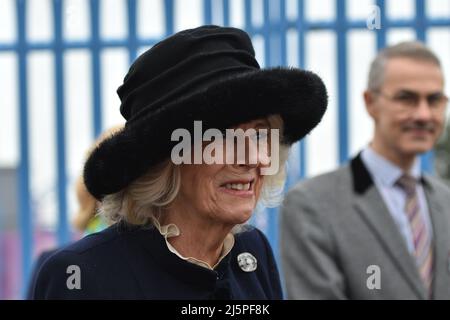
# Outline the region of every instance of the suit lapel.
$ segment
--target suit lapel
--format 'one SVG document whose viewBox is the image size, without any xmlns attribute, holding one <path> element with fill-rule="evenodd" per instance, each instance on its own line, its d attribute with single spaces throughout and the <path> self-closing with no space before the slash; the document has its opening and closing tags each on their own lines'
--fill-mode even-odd
<svg viewBox="0 0 450 320">
<path fill-rule="evenodd" d="M 351 167 L 355 196 L 354 206 L 363 219 L 373 232 L 384 249 L 411 287 L 421 299 L 426 299 L 426 291 L 421 279 L 414 260 L 408 251 L 406 244 L 388 210 L 368 171 L 364 165 L 359 154 L 351 163 Z"/>
<path fill-rule="evenodd" d="M 450 260 L 450 237 L 449 230 L 450 222 L 448 217 L 445 213 L 444 209 L 441 204 L 444 200 L 440 198 L 438 192 L 429 178 L 424 177 L 424 188 L 433 227 L 434 253 L 434 270 L 433 293 L 433 297 L 438 299 L 444 297 L 448 297 L 450 289 L 450 278 L 449 274 Z"/>
</svg>

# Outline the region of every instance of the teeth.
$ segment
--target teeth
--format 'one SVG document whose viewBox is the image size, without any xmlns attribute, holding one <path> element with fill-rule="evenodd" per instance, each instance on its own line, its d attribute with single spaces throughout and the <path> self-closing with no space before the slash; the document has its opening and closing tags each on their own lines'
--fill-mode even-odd
<svg viewBox="0 0 450 320">
<path fill-rule="evenodd" d="M 227 184 L 224 186 L 228 189 L 237 190 L 244 190 L 246 191 L 250 189 L 250 183 L 243 184 L 237 183 L 239 184 Z"/>
</svg>

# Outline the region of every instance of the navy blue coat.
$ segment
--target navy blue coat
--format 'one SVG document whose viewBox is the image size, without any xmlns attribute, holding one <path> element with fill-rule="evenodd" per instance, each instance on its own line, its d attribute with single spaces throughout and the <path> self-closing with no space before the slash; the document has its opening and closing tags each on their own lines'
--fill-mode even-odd
<svg viewBox="0 0 450 320">
<path fill-rule="evenodd" d="M 36 281 L 33 295 L 33 299 L 283 299 L 278 270 L 269 243 L 261 231 L 252 227 L 235 235 L 235 244 L 232 250 L 213 271 L 185 261 L 169 251 L 164 239 L 155 227 L 133 227 L 120 222 L 101 232 L 87 236 L 81 240 L 60 250 L 47 259 L 40 269 Z M 244 252 L 250 252 L 257 260 L 257 269 L 252 272 L 244 272 L 238 265 L 237 256 Z M 68 278 L 75 275 L 69 268 L 72 264 L 79 267 L 80 289 L 75 288 L 69 289 L 66 282 L 75 283 Z"/>
<path fill-rule="evenodd" d="M 33 297 L 33 292 L 38 274 L 38 272 L 46 260 L 51 256 L 58 251 L 57 247 L 56 249 L 46 250 L 48 251 L 43 251 L 38 257 L 33 267 L 30 279 L 30 281 L 27 288 L 26 296 L 25 298 L 30 301 Z"/>
</svg>

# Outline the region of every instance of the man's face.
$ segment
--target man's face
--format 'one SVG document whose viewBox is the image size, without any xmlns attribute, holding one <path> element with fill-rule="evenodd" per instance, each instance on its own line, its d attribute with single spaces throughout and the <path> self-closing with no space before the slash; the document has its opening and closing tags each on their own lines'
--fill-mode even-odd
<svg viewBox="0 0 450 320">
<path fill-rule="evenodd" d="M 412 156 L 429 151 L 434 145 L 442 132 L 445 122 L 445 114 L 447 99 L 443 92 L 444 81 L 441 69 L 433 63 L 405 58 L 392 58 L 387 61 L 384 71 L 383 84 L 378 92 L 366 92 L 365 99 L 368 112 L 375 121 L 375 139 L 382 150 L 401 156 Z"/>
</svg>

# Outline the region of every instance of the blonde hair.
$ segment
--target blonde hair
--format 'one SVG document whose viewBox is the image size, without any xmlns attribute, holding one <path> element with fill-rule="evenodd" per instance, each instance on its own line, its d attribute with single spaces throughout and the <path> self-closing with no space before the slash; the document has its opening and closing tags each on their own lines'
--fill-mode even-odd
<svg viewBox="0 0 450 320">
<path fill-rule="evenodd" d="M 100 213 L 110 222 L 112 223 L 124 220 L 129 223 L 140 225 L 147 224 L 151 216 L 156 216 L 161 213 L 162 209 L 172 202 L 178 194 L 181 183 L 180 167 L 172 163 L 169 159 L 156 166 L 152 167 L 148 172 L 133 182 L 123 190 L 113 194 L 104 197 L 99 208 Z"/>
<path fill-rule="evenodd" d="M 76 182 L 75 188 L 78 205 L 79 207 L 71 223 L 80 231 L 86 231 L 87 228 L 90 222 L 95 216 L 97 212 L 97 201 L 93 195 L 89 193 L 86 187 L 83 176 L 84 175 L 80 174 Z M 102 133 L 94 142 L 89 148 L 86 154 L 86 160 L 95 148 L 102 142 L 108 138 L 122 130 L 124 126 L 121 124 L 110 128 Z"/>
<path fill-rule="evenodd" d="M 122 220 L 132 224 L 142 225 L 150 223 L 152 217 L 157 218 L 162 212 L 177 196 L 181 185 L 181 180 L 180 167 L 176 165 L 169 159 L 149 169 L 143 176 L 133 182 L 127 187 L 121 191 L 104 197 L 98 211 L 111 223 L 118 222 Z M 281 203 L 284 184 L 286 177 L 286 164 L 290 147 L 282 142 L 283 119 L 278 115 L 272 115 L 267 118 L 269 124 L 272 129 L 279 129 L 280 134 L 279 161 L 279 167 L 278 172 L 274 175 L 265 175 L 260 197 L 261 204 L 267 207 L 277 206 Z"/>
</svg>

